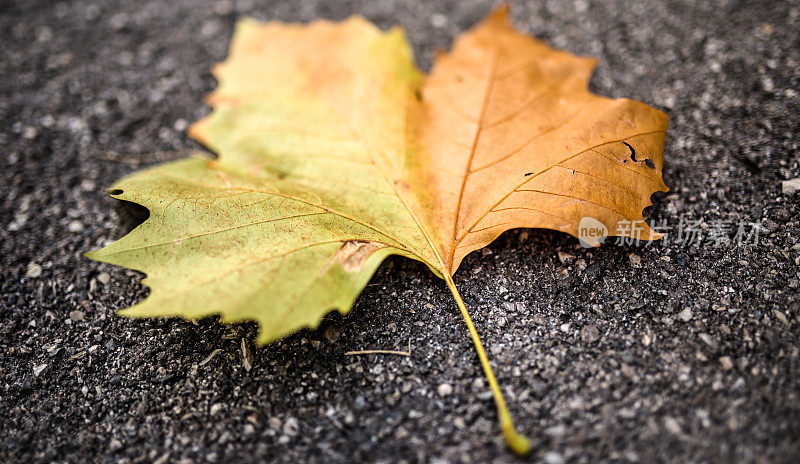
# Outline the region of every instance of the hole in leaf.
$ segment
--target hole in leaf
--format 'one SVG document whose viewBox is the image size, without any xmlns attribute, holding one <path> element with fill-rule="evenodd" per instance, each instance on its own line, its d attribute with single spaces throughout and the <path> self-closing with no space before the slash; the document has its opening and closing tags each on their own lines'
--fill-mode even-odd
<svg viewBox="0 0 800 464">
<path fill-rule="evenodd" d="M 630 159 L 635 162 L 637 161 L 635 157 L 636 153 L 635 149 L 631 145 L 624 141 L 621 142 L 630 149 Z"/>
</svg>

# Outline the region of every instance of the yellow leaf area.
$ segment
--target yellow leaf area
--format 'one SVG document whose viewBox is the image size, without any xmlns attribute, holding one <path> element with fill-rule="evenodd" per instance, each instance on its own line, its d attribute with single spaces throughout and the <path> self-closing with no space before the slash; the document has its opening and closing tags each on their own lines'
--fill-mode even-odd
<svg viewBox="0 0 800 464">
<path fill-rule="evenodd" d="M 421 261 L 446 281 L 464 317 L 496 400 L 503 434 L 513 451 L 526 453 L 530 443 L 516 431 L 475 329 L 452 278 L 466 254 L 485 246 L 509 228 L 550 228 L 578 236 L 581 219 L 592 217 L 614 234 L 622 221 L 640 221 L 639 239 L 659 238 L 641 220 L 652 193 L 666 190 L 661 175 L 667 116 L 647 105 L 626 99 L 610 99 L 591 94 L 586 87 L 596 61 L 556 50 L 515 30 L 502 7 L 457 40 L 451 52 L 438 56 L 430 76 L 416 70 L 407 40 L 399 28 L 384 33 L 359 16 L 340 23 L 319 20 L 307 25 L 239 21 L 227 60 L 213 69 L 220 85 L 208 98 L 215 111 L 192 127 L 189 134 L 218 154 L 218 160 L 197 157 L 148 168 L 117 181 L 110 190 L 113 197 L 147 206 L 151 217 L 124 238 L 89 255 L 94 259 L 143 271 L 151 294 L 146 300 L 120 313 L 131 316 L 179 316 L 194 319 L 218 313 L 224 321 L 257 320 L 260 344 L 272 341 L 305 327 L 315 327 L 330 309 L 347 312 L 383 259 L 394 253 Z"/>
</svg>

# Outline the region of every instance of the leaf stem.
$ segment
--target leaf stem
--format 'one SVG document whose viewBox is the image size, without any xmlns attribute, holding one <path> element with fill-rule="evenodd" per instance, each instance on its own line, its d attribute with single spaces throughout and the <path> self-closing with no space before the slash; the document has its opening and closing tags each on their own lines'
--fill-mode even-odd
<svg viewBox="0 0 800 464">
<path fill-rule="evenodd" d="M 452 294 L 467 325 L 483 369 L 492 391 L 498 412 L 501 429 L 507 444 L 512 451 L 519 455 L 525 455 L 530 451 L 531 445 L 530 441 L 524 436 L 517 432 L 514 425 L 501 390 L 490 365 L 486 354 L 472 320 L 449 272 L 443 272 L 445 280 Z"/>
</svg>

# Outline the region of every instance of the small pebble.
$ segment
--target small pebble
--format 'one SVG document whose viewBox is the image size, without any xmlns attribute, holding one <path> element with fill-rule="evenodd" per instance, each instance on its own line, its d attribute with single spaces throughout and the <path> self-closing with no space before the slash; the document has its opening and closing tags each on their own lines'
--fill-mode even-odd
<svg viewBox="0 0 800 464">
<path fill-rule="evenodd" d="M 41 364 L 33 367 L 33 373 L 35 377 L 37 377 L 47 368 L 47 364 Z"/>
<path fill-rule="evenodd" d="M 777 320 L 778 319 L 784 326 L 788 327 L 791 325 L 790 324 L 787 318 L 784 313 L 778 310 L 773 310 L 773 313 Z"/>
<path fill-rule="evenodd" d="M 717 348 L 717 344 L 713 337 L 712 337 L 708 334 L 705 333 L 701 333 L 697 335 L 701 340 L 709 346 L 713 348 Z"/>
<path fill-rule="evenodd" d="M 77 220 L 74 220 L 70 222 L 68 226 L 68 230 L 73 233 L 79 233 L 83 231 L 84 230 L 84 226 L 81 222 Z"/>
<path fill-rule="evenodd" d="M 39 265 L 35 263 L 30 263 L 27 269 L 26 276 L 32 278 L 37 278 L 41 276 L 42 272 L 42 267 Z"/>
<path fill-rule="evenodd" d="M 212 405 L 210 409 L 210 413 L 211 415 L 215 415 L 221 411 L 224 407 L 224 405 L 220 403 L 216 403 Z"/>
<path fill-rule="evenodd" d="M 272 417 L 268 419 L 268 424 L 270 428 L 270 429 L 275 430 L 279 429 L 281 425 L 281 422 L 279 418 L 275 417 Z"/>
<path fill-rule="evenodd" d="M 437 393 L 441 396 L 447 396 L 453 393 L 453 386 L 447 383 L 441 383 L 437 388 Z"/>
<path fill-rule="evenodd" d="M 664 426 L 666 430 L 675 435 L 679 435 L 683 433 L 680 425 L 678 421 L 674 418 L 670 416 L 664 417 Z"/>
<path fill-rule="evenodd" d="M 368 405 L 365 399 L 362 395 L 358 395 L 354 401 L 354 402 L 353 406 L 356 411 L 360 411 L 365 409 Z"/>
<path fill-rule="evenodd" d="M 721 366 L 723 370 L 727 371 L 732 369 L 733 367 L 733 363 L 730 357 L 726 356 L 724 356 L 719 358 L 719 361 Z"/>
<path fill-rule="evenodd" d="M 632 366 L 629 365 L 625 363 L 622 363 L 620 369 L 623 375 L 630 379 L 635 379 L 636 377 L 636 373 Z"/>
<path fill-rule="evenodd" d="M 74 322 L 79 322 L 84 320 L 85 319 L 85 315 L 83 311 L 79 310 L 74 310 L 69 313 L 69 318 Z"/>
<path fill-rule="evenodd" d="M 431 24 L 436 28 L 442 28 L 446 26 L 448 22 L 447 16 L 437 13 L 435 13 L 430 16 L 430 20 Z"/>
<path fill-rule="evenodd" d="M 108 284 L 110 280 L 110 276 L 108 273 L 102 272 L 104 273 L 100 273 L 97 277 L 98 282 L 99 282 L 104 285 Z"/>
<path fill-rule="evenodd" d="M 300 425 L 297 419 L 293 417 L 289 417 L 283 425 L 282 429 L 283 433 L 287 436 L 292 437 L 297 435 L 299 431 Z"/>
<path fill-rule="evenodd" d="M 38 133 L 37 129 L 34 127 L 28 126 L 23 129 L 23 130 L 22 134 L 24 138 L 29 140 L 32 139 L 36 138 L 36 137 Z"/>
<path fill-rule="evenodd" d="M 641 268 L 642 266 L 641 262 L 641 258 L 637 255 L 631 252 L 628 256 L 631 266 L 635 268 Z"/>
<path fill-rule="evenodd" d="M 177 119 L 173 125 L 173 129 L 178 132 L 182 132 L 188 128 L 189 127 L 189 123 L 186 119 L 180 118 L 178 119 Z"/>
<path fill-rule="evenodd" d="M 93 191 L 96 189 L 96 184 L 92 181 L 88 179 L 83 179 L 81 182 L 81 189 L 88 192 Z"/>
<path fill-rule="evenodd" d="M 340 334 L 339 330 L 334 326 L 330 326 L 325 330 L 324 335 L 325 338 L 328 342 L 333 343 L 339 338 Z"/>
<path fill-rule="evenodd" d="M 544 455 L 543 460 L 546 464 L 564 464 L 565 460 L 562 454 L 554 451 L 549 451 Z"/>
<path fill-rule="evenodd" d="M 788 180 L 782 181 L 781 185 L 783 194 L 789 196 L 793 195 L 800 190 L 800 178 L 796 178 Z"/>
<path fill-rule="evenodd" d="M 581 329 L 580 334 L 581 338 L 584 343 L 594 343 L 599 339 L 600 335 L 598 327 L 594 324 L 590 324 L 585 326 Z"/>
<path fill-rule="evenodd" d="M 575 256 L 568 253 L 563 252 L 559 251 L 558 254 L 559 261 L 563 264 L 569 263 L 570 262 L 575 259 Z"/>
<path fill-rule="evenodd" d="M 690 308 L 687 307 L 682 310 L 677 316 L 682 321 L 686 322 L 690 321 L 693 317 L 693 314 Z"/>
</svg>

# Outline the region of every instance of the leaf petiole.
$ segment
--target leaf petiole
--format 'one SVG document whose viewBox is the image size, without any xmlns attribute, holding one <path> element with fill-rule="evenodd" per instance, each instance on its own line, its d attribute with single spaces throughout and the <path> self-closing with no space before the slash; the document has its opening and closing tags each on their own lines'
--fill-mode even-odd
<svg viewBox="0 0 800 464">
<path fill-rule="evenodd" d="M 531 450 L 531 444 L 529 439 L 517 432 L 514 425 L 501 390 L 490 365 L 486 354 L 472 320 L 453 280 L 451 275 L 447 272 L 443 272 L 444 277 L 451 292 L 467 325 L 483 369 L 492 391 L 498 412 L 501 429 L 507 444 L 512 451 L 519 455 L 525 455 Z"/>
</svg>

